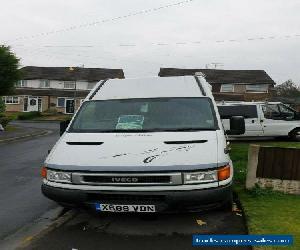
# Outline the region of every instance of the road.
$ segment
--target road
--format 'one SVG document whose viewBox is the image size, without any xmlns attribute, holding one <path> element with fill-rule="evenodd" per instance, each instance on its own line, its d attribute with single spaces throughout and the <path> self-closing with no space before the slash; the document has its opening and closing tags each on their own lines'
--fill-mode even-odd
<svg viewBox="0 0 300 250">
<path fill-rule="evenodd" d="M 18 125 L 46 129 L 53 132 L 46 136 L 38 137 L 26 140 L 13 142 L 0 145 L 0 218 L 0 241 L 20 228 L 25 225 L 32 222 L 50 209 L 57 206 L 55 203 L 47 199 L 41 194 L 40 189 L 41 180 L 40 175 L 40 168 L 46 156 L 48 151 L 56 141 L 58 137 L 58 124 L 54 123 L 18 123 Z"/>
</svg>

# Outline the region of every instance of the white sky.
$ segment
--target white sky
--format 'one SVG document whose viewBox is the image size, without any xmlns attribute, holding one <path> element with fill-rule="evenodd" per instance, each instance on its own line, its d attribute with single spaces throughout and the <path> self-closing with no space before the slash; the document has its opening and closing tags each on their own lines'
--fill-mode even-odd
<svg viewBox="0 0 300 250">
<path fill-rule="evenodd" d="M 124 68 L 126 77 L 157 75 L 160 67 L 205 68 L 206 64 L 217 62 L 224 64 L 223 69 L 264 69 L 278 84 L 290 78 L 300 84 L 300 14 L 300 0 L 195 0 L 179 5 L 125 18 L 105 22 L 101 21 L 141 11 L 179 2 L 184 0 L 80 0 L 42 0 L 3 0 L 1 4 L 0 25 L 0 43 L 9 44 L 22 60 L 22 65 L 47 66 L 78 66 L 83 64 L 88 67 Z M 93 22 L 100 20 L 97 24 L 65 31 L 41 35 L 41 34 Z M 247 40 L 254 37 L 257 40 Z"/>
</svg>

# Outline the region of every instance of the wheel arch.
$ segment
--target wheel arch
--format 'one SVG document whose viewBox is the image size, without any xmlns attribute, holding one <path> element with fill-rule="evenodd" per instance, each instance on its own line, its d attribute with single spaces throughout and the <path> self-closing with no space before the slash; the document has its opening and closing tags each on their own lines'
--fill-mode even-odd
<svg viewBox="0 0 300 250">
<path fill-rule="evenodd" d="M 293 135 L 296 131 L 300 131 L 300 126 L 298 127 L 296 127 L 291 130 L 288 134 L 289 137 L 293 136 Z"/>
</svg>

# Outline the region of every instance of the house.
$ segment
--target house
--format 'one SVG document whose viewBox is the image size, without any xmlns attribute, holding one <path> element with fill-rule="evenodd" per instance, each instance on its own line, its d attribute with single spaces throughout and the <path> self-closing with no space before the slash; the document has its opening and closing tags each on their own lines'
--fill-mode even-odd
<svg viewBox="0 0 300 250">
<path fill-rule="evenodd" d="M 4 99 L 7 111 L 18 112 L 23 112 L 38 111 L 43 112 L 49 110 L 53 110 L 60 113 L 71 114 L 77 109 L 82 101 L 99 80 L 111 78 L 124 78 L 124 73 L 122 69 L 89 68 L 69 67 L 40 67 L 28 66 L 20 69 L 22 73 L 23 79 L 16 84 L 16 88 L 13 96 L 5 96 Z"/>
<path fill-rule="evenodd" d="M 273 90 L 275 83 L 269 75 L 263 70 L 231 70 L 209 69 L 190 69 L 168 68 L 160 68 L 159 76 L 163 77 L 172 76 L 195 75 L 196 72 L 202 72 L 205 76 L 206 80 L 212 85 L 212 89 L 215 99 L 219 101 L 225 100 L 228 101 L 252 101 L 267 100 L 271 98 Z"/>
</svg>

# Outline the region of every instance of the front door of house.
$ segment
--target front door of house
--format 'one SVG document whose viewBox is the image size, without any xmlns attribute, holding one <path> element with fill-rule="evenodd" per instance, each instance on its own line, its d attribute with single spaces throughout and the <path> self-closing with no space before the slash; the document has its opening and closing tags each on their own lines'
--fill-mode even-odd
<svg viewBox="0 0 300 250">
<path fill-rule="evenodd" d="M 36 97 L 29 97 L 28 100 L 28 111 L 30 112 L 35 111 L 39 111 L 38 98 Z"/>
<path fill-rule="evenodd" d="M 75 109 L 75 104 L 74 99 L 66 99 L 65 112 L 67 114 L 73 114 Z"/>
<path fill-rule="evenodd" d="M 24 112 L 28 112 L 37 111 L 42 112 L 42 99 L 39 97 L 27 96 L 29 97 L 24 97 L 24 106 L 23 110 Z"/>
</svg>

